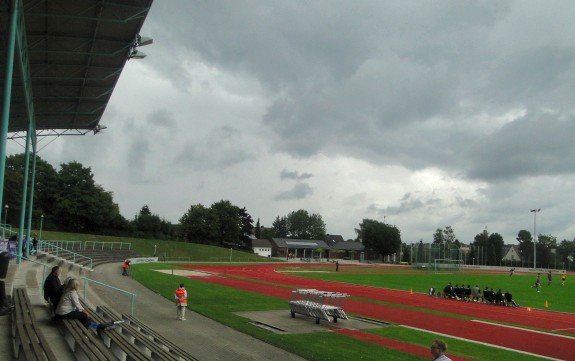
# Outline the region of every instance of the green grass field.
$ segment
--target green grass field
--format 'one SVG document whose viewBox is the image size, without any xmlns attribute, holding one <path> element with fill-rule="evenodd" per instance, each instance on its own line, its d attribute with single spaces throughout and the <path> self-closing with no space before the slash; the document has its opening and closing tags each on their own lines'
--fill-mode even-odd
<svg viewBox="0 0 575 361">
<path fill-rule="evenodd" d="M 242 311 L 275 310 L 289 310 L 286 300 L 216 285 L 197 280 L 174 276 L 151 271 L 160 268 L 175 268 L 173 264 L 162 263 L 132 265 L 132 277 L 149 288 L 172 301 L 175 284 L 185 281 L 189 295 L 189 308 L 203 315 L 261 340 L 299 355 L 309 360 L 325 361 L 332 360 L 424 360 L 428 359 L 393 350 L 330 332 L 314 333 L 312 337 L 306 334 L 275 334 L 255 326 L 248 320 L 235 314 Z M 297 274 L 304 277 L 426 293 L 431 285 L 441 290 L 447 282 L 471 284 L 478 284 L 482 289 L 486 286 L 511 291 L 518 302 L 524 307 L 544 308 L 547 300 L 550 310 L 575 313 L 575 307 L 572 301 L 575 297 L 575 282 L 562 287 L 558 275 L 554 277 L 553 286 L 547 287 L 544 281 L 540 294 L 531 288 L 535 275 L 516 274 L 510 278 L 508 274 L 474 273 L 458 273 L 438 274 L 399 268 L 376 268 L 367 270 L 342 264 L 339 272 L 310 272 Z M 132 242 L 132 248 L 145 256 L 152 256 L 155 244 L 159 255 L 170 257 L 186 257 L 196 262 L 209 262 L 216 257 L 224 258 L 230 255 L 230 250 L 202 245 L 167 241 L 133 239 L 123 238 L 122 242 Z M 441 336 L 449 345 L 449 352 L 473 360 L 485 360 L 504 359 L 508 361 L 539 360 L 544 359 L 523 354 Z M 428 346 L 438 335 L 404 328 L 399 325 L 391 325 L 371 332 L 393 339 L 424 347 Z M 114 237 L 99 237 L 80 235 L 47 233 L 46 239 L 120 241 Z M 244 254 L 239 253 L 239 257 L 257 257 L 248 253 Z M 333 270 L 333 265 L 326 265 L 322 271 Z"/>
</svg>

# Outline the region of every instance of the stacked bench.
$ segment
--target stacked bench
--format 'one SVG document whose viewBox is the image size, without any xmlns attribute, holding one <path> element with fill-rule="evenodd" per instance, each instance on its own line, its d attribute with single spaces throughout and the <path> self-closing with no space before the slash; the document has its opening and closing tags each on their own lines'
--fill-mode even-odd
<svg viewBox="0 0 575 361">
<path fill-rule="evenodd" d="M 66 342 L 74 354 L 77 360 L 82 361 L 97 361 L 116 360 L 115 356 L 110 351 L 95 334 L 94 332 L 88 329 L 78 320 L 58 320 L 60 330 L 63 334 Z"/>
<path fill-rule="evenodd" d="M 35 318 L 33 308 L 25 288 L 14 288 L 12 297 L 14 305 L 12 313 L 12 333 L 14 358 L 18 360 L 38 360 L 57 361 L 55 354 L 51 349 L 45 337 L 39 328 Z"/>
<path fill-rule="evenodd" d="M 128 324 L 138 331 L 143 335 L 149 339 L 162 345 L 172 353 L 178 355 L 180 359 L 193 361 L 197 361 L 197 359 L 175 344 L 146 325 L 141 321 L 137 319 L 131 315 L 123 314 L 122 317 Z"/>
<path fill-rule="evenodd" d="M 131 340 L 127 338 L 119 332 L 119 329 L 112 329 L 107 331 L 103 330 L 98 331 L 102 340 L 105 345 L 115 357 L 117 360 L 124 361 L 146 361 L 157 360 L 159 359 L 152 358 L 150 354 L 143 349 L 139 347 Z M 98 313 L 89 309 L 85 304 L 84 306 L 87 310 L 88 308 L 91 319 L 97 323 L 102 324 L 108 323 L 112 320 L 106 318 L 102 313 Z"/>
<path fill-rule="evenodd" d="M 124 323 L 118 324 L 117 328 L 106 332 L 114 333 L 123 337 L 145 354 L 155 360 L 178 361 L 193 361 L 197 359 L 178 346 L 173 343 L 138 320 L 134 316 L 128 315 L 119 316 L 115 311 L 106 306 L 98 306 L 96 312 L 99 319 L 105 323 L 116 321 L 124 321 Z"/>
</svg>

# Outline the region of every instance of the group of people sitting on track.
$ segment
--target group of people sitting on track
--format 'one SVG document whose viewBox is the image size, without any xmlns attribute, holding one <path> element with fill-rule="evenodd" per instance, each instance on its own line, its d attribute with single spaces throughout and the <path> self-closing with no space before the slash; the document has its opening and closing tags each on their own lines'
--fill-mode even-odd
<svg viewBox="0 0 575 361">
<path fill-rule="evenodd" d="M 463 283 L 460 287 L 457 283 L 454 287 L 451 282 L 443 288 L 443 295 L 441 292 L 437 292 L 434 287 L 431 287 L 428 294 L 433 297 L 444 297 L 442 298 L 461 300 L 471 302 L 477 302 L 516 307 L 520 307 L 513 298 L 512 294 L 508 290 L 503 294 L 500 288 L 497 292 L 487 286 L 482 292 L 478 286 L 472 287 L 469 285 L 465 286 Z"/>
</svg>

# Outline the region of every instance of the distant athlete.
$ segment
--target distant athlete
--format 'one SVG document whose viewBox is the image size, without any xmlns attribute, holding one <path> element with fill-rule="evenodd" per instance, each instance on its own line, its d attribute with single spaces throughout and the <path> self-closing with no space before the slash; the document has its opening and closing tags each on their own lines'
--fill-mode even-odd
<svg viewBox="0 0 575 361">
<path fill-rule="evenodd" d="M 536 288 L 538 293 L 539 291 L 540 293 L 540 280 L 541 282 L 540 277 L 540 273 L 538 273 L 537 276 L 535 283 L 532 287 L 532 288 Z"/>
<path fill-rule="evenodd" d="M 566 277 L 566 272 L 564 269 L 561 274 L 561 281 L 563 286 L 565 285 Z"/>
<path fill-rule="evenodd" d="M 550 286 L 552 282 L 552 274 L 551 270 L 549 270 L 547 276 L 548 282 L 548 286 Z"/>
</svg>

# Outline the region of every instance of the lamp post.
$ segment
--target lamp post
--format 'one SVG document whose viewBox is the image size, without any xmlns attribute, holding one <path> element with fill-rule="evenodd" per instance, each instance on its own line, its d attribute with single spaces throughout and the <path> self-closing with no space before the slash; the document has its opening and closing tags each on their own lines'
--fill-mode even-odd
<svg viewBox="0 0 575 361">
<path fill-rule="evenodd" d="M 39 249 L 42 249 L 42 234 L 43 222 L 44 216 L 42 213 L 41 218 L 41 220 L 39 234 L 39 242 L 38 240 L 39 246 L 38 244 Z M 37 250 L 36 253 L 38 252 Z"/>
<path fill-rule="evenodd" d="M 533 237 L 534 241 L 534 268 L 536 268 L 536 238 L 537 240 L 536 231 L 536 214 L 542 210 L 540 209 L 534 209 L 530 210 L 534 215 L 534 233 Z"/>
</svg>

